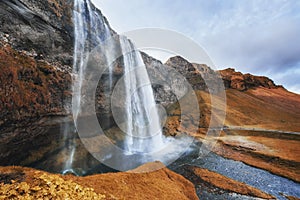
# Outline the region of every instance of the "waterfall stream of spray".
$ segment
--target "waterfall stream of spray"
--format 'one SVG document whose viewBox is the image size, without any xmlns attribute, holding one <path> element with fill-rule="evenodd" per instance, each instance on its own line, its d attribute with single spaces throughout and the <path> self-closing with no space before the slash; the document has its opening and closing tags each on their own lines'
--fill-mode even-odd
<svg viewBox="0 0 300 200">
<path fill-rule="evenodd" d="M 129 154 L 142 154 L 152 152 L 157 150 L 163 148 L 163 138 L 160 121 L 156 105 L 150 80 L 140 52 L 136 49 L 132 42 L 122 35 L 111 40 L 112 33 L 105 19 L 100 12 L 96 10 L 89 0 L 74 0 L 74 43 L 73 84 L 72 109 L 75 127 L 79 116 L 82 115 L 83 107 L 88 100 L 84 90 L 86 84 L 88 84 L 88 74 L 87 70 L 89 57 L 89 53 L 96 47 L 100 47 L 102 55 L 101 59 L 106 66 L 108 79 L 106 79 L 110 95 L 113 91 L 113 63 L 117 54 L 121 53 L 123 60 L 123 70 L 125 78 L 123 84 L 125 88 L 125 97 L 119 97 L 125 101 L 125 129 L 121 128 L 125 134 L 124 140 L 122 145 L 125 152 Z M 74 139 L 68 145 L 69 158 L 66 162 L 64 171 L 73 171 L 74 156 L 76 156 L 76 143 Z M 70 140 L 77 135 L 73 136 L 66 136 Z"/>
<path fill-rule="evenodd" d="M 120 43 L 122 52 L 124 52 L 123 56 L 124 70 L 125 74 L 124 83 L 126 95 L 125 99 L 126 113 L 126 135 L 124 143 L 125 150 L 131 153 L 147 153 L 159 149 L 163 145 L 162 136 L 162 131 L 160 125 L 160 121 L 156 105 L 150 80 L 144 63 L 140 53 L 128 39 L 124 36 L 120 36 Z M 136 88 L 141 85 L 144 87 Z"/>
<path fill-rule="evenodd" d="M 81 105 L 84 100 L 82 90 L 85 78 L 85 73 L 88 57 L 88 52 L 95 46 L 100 44 L 110 36 L 110 31 L 108 26 L 105 21 L 93 8 L 90 0 L 74 0 L 73 21 L 74 19 L 74 41 L 73 76 L 73 80 L 72 89 L 73 93 L 72 98 L 72 111 L 75 123 L 81 111 Z M 73 172 L 73 165 L 74 157 L 76 153 L 76 148 L 75 139 L 76 135 L 70 130 L 66 127 L 63 134 L 70 134 L 64 138 L 71 140 L 68 144 L 69 154 L 64 167 L 63 172 Z M 111 79 L 112 70 L 113 69 L 109 68 L 109 76 L 110 86 L 111 88 L 112 77 Z M 108 64 L 109 55 L 107 52 L 107 62 Z M 110 52 L 110 49 L 106 50 Z"/>
</svg>

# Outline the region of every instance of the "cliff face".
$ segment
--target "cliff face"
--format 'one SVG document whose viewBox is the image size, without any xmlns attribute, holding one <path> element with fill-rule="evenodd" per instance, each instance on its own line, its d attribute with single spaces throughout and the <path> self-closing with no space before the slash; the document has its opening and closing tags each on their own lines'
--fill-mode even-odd
<svg viewBox="0 0 300 200">
<path fill-rule="evenodd" d="M 69 0 L 41 0 L 37 1 L 31 0 L 2 0 L 0 4 L 1 21 L 0 32 L 2 34 L 7 34 L 6 40 L 10 43 L 13 48 L 17 50 L 24 50 L 31 54 L 36 59 L 42 59 L 63 67 L 65 65 L 69 67 L 72 63 L 73 45 L 73 36 L 72 13 L 71 6 L 72 8 L 73 1 Z"/>
<path fill-rule="evenodd" d="M 7 127 L 17 123 L 21 124 L 30 120 L 31 118 L 36 119 L 41 116 L 65 114 L 65 110 L 66 101 L 69 101 L 71 94 L 69 87 L 71 80 L 70 74 L 57 69 L 46 62 L 39 60 L 37 60 L 13 49 L 7 44 L 0 43 L 0 54 L 1 58 L 0 63 L 1 68 L 0 81 L 1 86 L 0 89 L 0 126 Z"/>
<path fill-rule="evenodd" d="M 1 136 L 0 143 L 0 160 L 2 165 L 16 164 L 30 155 L 30 150 L 49 145 L 52 140 L 56 140 L 60 132 L 56 130 L 50 133 L 45 122 L 52 121 L 53 116 L 66 115 L 68 110 L 65 106 L 70 102 L 71 94 L 70 88 L 71 78 L 70 74 L 44 61 L 35 59 L 31 56 L 26 55 L 26 52 L 20 52 L 15 50 L 7 43 L 0 42 L 0 67 L 1 71 L 0 76 L 0 132 Z M 59 124 L 52 122 L 55 127 Z"/>
<path fill-rule="evenodd" d="M 1 100 L 3 103 L 0 112 L 1 120 L 3 121 L 0 125 L 14 124 L 26 121 L 34 120 L 46 116 L 68 114 L 71 100 L 71 77 L 73 53 L 73 45 L 72 0 L 41 0 L 37 1 L 31 0 L 4 0 L 0 2 L 0 11 L 1 17 L 0 24 L 0 33 L 1 69 L 4 73 L 0 74 L 1 86 Z"/>
<path fill-rule="evenodd" d="M 1 135 L 0 146 L 0 159 L 2 165 L 18 164 L 24 159 L 30 157 L 30 150 L 47 146 L 54 140 L 59 138 L 60 132 L 61 120 L 55 121 L 52 117 L 59 117 L 62 119 L 69 114 L 71 98 L 71 79 L 73 44 L 72 1 L 54 0 L 2 0 L 0 4 L 0 67 L 1 71 L 0 76 L 0 131 Z"/>
</svg>

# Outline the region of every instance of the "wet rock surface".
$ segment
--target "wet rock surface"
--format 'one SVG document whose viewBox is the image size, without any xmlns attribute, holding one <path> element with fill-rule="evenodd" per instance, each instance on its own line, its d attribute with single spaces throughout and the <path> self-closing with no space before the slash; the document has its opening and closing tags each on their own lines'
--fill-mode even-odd
<svg viewBox="0 0 300 200">
<path fill-rule="evenodd" d="M 74 34 L 73 19 L 73 1 L 51 0 L 43 0 L 39 1 L 27 0 L 4 0 L 0 2 L 0 53 L 1 57 L 0 64 L 1 73 L 0 78 L 0 129 L 1 133 L 0 142 L 1 147 L 0 159 L 2 165 L 19 164 L 23 163 L 24 159 L 30 157 L 30 152 L 46 146 L 50 147 L 53 140 L 61 140 L 62 126 L 64 126 L 64 121 L 71 112 L 72 84 L 73 46 Z M 109 118 L 110 116 L 101 115 L 100 121 Z M 97 9 L 98 14 L 103 15 Z M 39 160 L 40 155 L 35 159 Z"/>
</svg>

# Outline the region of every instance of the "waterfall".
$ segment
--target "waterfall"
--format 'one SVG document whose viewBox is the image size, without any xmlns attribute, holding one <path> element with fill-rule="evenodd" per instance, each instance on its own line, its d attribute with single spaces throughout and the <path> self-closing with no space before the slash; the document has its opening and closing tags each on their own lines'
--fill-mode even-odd
<svg viewBox="0 0 300 200">
<path fill-rule="evenodd" d="M 74 19 L 74 44 L 73 67 L 73 82 L 72 89 L 73 93 L 72 98 L 72 110 L 74 121 L 76 121 L 81 111 L 82 102 L 85 101 L 83 97 L 82 88 L 84 83 L 86 66 L 88 58 L 87 53 L 94 47 L 100 44 L 104 41 L 111 36 L 110 30 L 108 26 L 103 17 L 100 17 L 98 13 L 92 5 L 90 0 L 74 0 L 73 21 Z M 64 132 L 64 140 L 66 140 L 66 148 L 68 152 L 68 156 L 63 169 L 63 173 L 74 173 L 73 166 L 74 158 L 76 155 L 76 140 L 77 135 L 66 125 Z M 109 53 L 112 50 L 109 47 L 105 49 L 108 53 L 106 53 L 106 62 L 109 63 L 110 56 Z M 111 88 L 112 82 L 112 70 L 110 66 L 109 71 L 109 84 Z"/>
<path fill-rule="evenodd" d="M 80 106 L 82 99 L 82 86 L 84 79 L 87 59 L 86 52 L 88 52 L 94 47 L 100 44 L 112 35 L 111 34 L 108 26 L 103 17 L 100 17 L 98 13 L 92 9 L 92 5 L 90 0 L 74 0 L 74 9 L 73 13 L 74 23 L 74 33 L 75 37 L 74 50 L 73 73 L 75 76 L 73 84 L 72 112 L 75 119 L 76 120 L 80 111 Z M 107 63 L 111 61 L 109 54 L 111 50 L 109 45 L 105 45 L 107 46 L 106 51 L 107 51 L 106 56 Z M 109 70 L 110 74 L 109 79 L 111 86 L 112 78 L 112 69 L 110 66 Z"/>
<path fill-rule="evenodd" d="M 88 77 L 91 72 L 88 72 L 87 65 L 89 60 L 88 55 L 95 47 L 101 47 L 101 57 L 108 68 L 107 72 L 108 78 L 110 94 L 113 92 L 113 67 L 112 62 L 114 62 L 118 54 L 122 55 L 124 78 L 122 83 L 126 95 L 119 98 L 124 101 L 125 119 L 120 126 L 125 125 L 125 129 L 120 128 L 125 132 L 121 145 L 126 155 L 141 154 L 148 153 L 159 150 L 163 147 L 163 138 L 162 131 L 160 127 L 160 121 L 154 97 L 152 88 L 146 68 L 140 53 L 135 47 L 132 42 L 124 36 L 118 36 L 112 41 L 110 41 L 112 33 L 105 19 L 95 8 L 89 0 L 74 0 L 74 9 L 73 13 L 74 19 L 74 26 L 75 42 L 74 46 L 73 83 L 72 109 L 75 125 L 83 109 L 81 109 L 89 99 L 85 95 L 83 90 L 88 82 Z M 66 163 L 64 171 L 69 172 L 73 172 L 73 163 L 76 158 L 76 141 L 70 135 L 65 138 L 70 138 L 69 147 L 69 157 Z"/>
<path fill-rule="evenodd" d="M 125 90 L 126 122 L 126 135 L 124 143 L 125 150 L 131 153 L 145 153 L 152 152 L 159 149 L 162 145 L 162 134 L 159 117 L 151 85 L 148 74 L 140 53 L 126 37 L 120 35 L 120 43 L 123 54 L 123 59 L 125 76 L 124 81 Z M 143 87 L 138 88 L 139 86 Z"/>
</svg>

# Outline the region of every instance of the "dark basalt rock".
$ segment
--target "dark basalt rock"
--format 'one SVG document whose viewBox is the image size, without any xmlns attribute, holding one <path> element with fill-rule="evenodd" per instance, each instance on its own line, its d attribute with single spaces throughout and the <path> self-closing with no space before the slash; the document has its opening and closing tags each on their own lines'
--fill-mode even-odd
<svg viewBox="0 0 300 200">
<path fill-rule="evenodd" d="M 212 70 L 208 65 L 202 64 L 191 63 L 179 56 L 176 56 L 169 59 L 165 64 L 166 65 L 170 66 L 185 77 L 195 90 L 201 90 L 208 91 L 207 84 L 208 82 L 212 86 L 217 87 L 213 89 L 219 90 L 220 89 L 216 81 L 218 77 L 222 79 L 224 83 L 225 89 L 231 88 L 236 89 L 242 91 L 249 89 L 259 87 L 272 88 L 283 87 L 281 86 L 277 86 L 272 80 L 267 77 L 261 76 L 256 76 L 249 74 L 242 74 L 241 72 L 237 72 L 231 68 L 226 69 L 217 71 Z"/>
<path fill-rule="evenodd" d="M 8 39 L 13 48 L 17 50 L 24 50 L 33 54 L 37 59 L 41 59 L 64 66 L 65 65 L 72 66 L 73 41 L 72 8 L 72 1 L 68 0 L 65 1 L 61 0 L 41 0 L 37 1 L 29 0 L 4 0 L 0 2 L 1 25 L 0 28 L 0 33 L 8 34 Z"/>
<path fill-rule="evenodd" d="M 59 129 L 57 131 L 47 132 L 52 127 L 59 127 L 63 118 L 70 113 L 71 99 L 71 71 L 73 51 L 73 42 L 72 1 L 54 0 L 1 0 L 0 5 L 0 67 L 1 71 L 0 78 L 0 165 L 20 164 L 25 159 L 29 158 L 32 150 L 47 146 L 54 140 L 58 139 L 60 135 Z M 53 120 L 53 118 L 62 118 L 59 120 Z"/>
<path fill-rule="evenodd" d="M 220 74 L 216 71 L 215 71 L 208 66 L 204 64 L 191 63 L 185 59 L 179 56 L 176 56 L 171 58 L 164 64 L 171 67 L 182 75 L 181 79 L 184 77 L 193 89 L 194 90 L 201 90 L 206 91 L 212 93 L 217 93 L 222 90 L 224 90 L 223 83 L 222 83 Z"/>
</svg>

